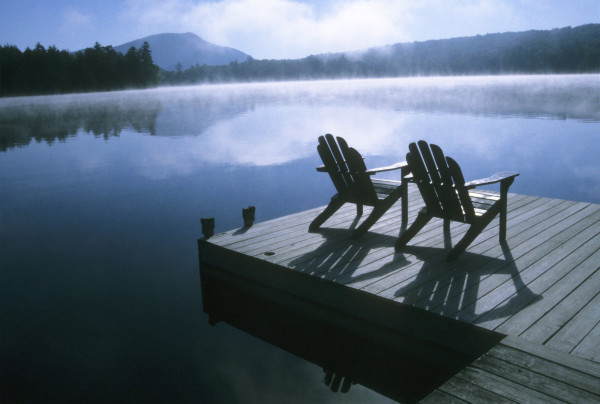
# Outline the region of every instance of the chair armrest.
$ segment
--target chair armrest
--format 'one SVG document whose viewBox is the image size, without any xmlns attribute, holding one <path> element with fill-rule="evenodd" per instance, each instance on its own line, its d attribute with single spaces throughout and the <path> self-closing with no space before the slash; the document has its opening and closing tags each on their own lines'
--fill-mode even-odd
<svg viewBox="0 0 600 404">
<path fill-rule="evenodd" d="M 406 161 L 402 161 L 404 162 L 399 162 L 392 165 L 376 168 L 370 169 L 366 171 L 367 174 L 372 175 L 377 173 L 380 172 L 390 171 L 400 169 L 407 167 L 408 167 L 408 165 Z"/>
<path fill-rule="evenodd" d="M 373 175 L 380 172 L 390 171 L 400 169 L 407 169 L 408 165 L 406 161 L 402 161 L 404 162 L 399 162 L 392 165 L 371 169 L 367 170 L 363 172 L 347 172 L 353 174 L 360 174 L 365 173 L 369 175 Z M 316 167 L 317 172 L 329 172 L 329 169 L 324 165 Z"/>
<path fill-rule="evenodd" d="M 519 173 L 510 171 L 504 171 L 492 175 L 492 176 L 486 178 L 470 181 L 464 184 L 464 188 L 471 189 L 480 186 L 496 183 L 512 179 L 520 174 Z"/>
</svg>

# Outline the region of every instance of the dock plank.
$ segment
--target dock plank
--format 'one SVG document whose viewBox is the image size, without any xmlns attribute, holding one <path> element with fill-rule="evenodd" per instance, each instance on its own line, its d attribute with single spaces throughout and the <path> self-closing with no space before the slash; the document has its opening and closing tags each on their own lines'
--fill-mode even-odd
<svg viewBox="0 0 600 404">
<path fill-rule="evenodd" d="M 462 400 L 452 395 L 440 390 L 436 390 L 424 399 L 420 401 L 420 403 L 427 404 L 459 404 L 468 403 L 468 401 Z"/>
<path fill-rule="evenodd" d="M 500 343 L 487 354 L 498 359 L 505 360 L 522 368 L 531 370 L 541 374 L 547 377 L 577 388 L 595 395 L 600 396 L 600 385 L 597 378 L 579 370 L 574 369 L 566 364 L 562 364 L 559 368 L 556 363 L 561 363 L 560 359 L 553 361 L 539 356 L 529 351 L 515 348 L 505 343 Z M 551 350 L 547 350 L 548 354 L 551 354 Z"/>
<path fill-rule="evenodd" d="M 509 275 L 500 278 L 491 276 L 502 270 L 510 262 L 499 258 L 507 254 L 495 242 L 496 255 L 491 259 L 480 256 L 466 256 L 470 261 L 463 266 L 459 264 L 448 264 L 441 262 L 432 263 L 433 271 L 429 276 L 441 273 L 452 280 L 458 279 L 463 281 L 464 288 L 459 288 L 448 294 L 438 293 L 444 299 L 438 300 L 439 304 L 432 297 L 431 289 L 424 288 L 427 292 L 420 290 L 407 298 L 401 296 L 402 300 L 395 296 L 397 300 L 431 310 L 440 314 L 455 316 L 463 309 L 475 303 L 477 299 L 489 293 L 496 288 L 498 284 L 508 279 Z M 534 246 L 529 240 L 533 236 L 538 243 L 543 243 L 544 238 L 540 236 L 540 230 L 547 232 L 546 237 L 554 236 L 561 233 L 559 229 L 551 227 L 552 225 L 564 218 L 576 219 L 587 217 L 587 212 L 579 213 L 582 206 L 573 206 L 569 209 L 565 209 L 561 212 L 550 211 L 545 219 L 549 222 L 542 225 L 532 226 L 528 221 L 523 222 L 525 226 L 519 233 L 507 241 L 511 260 L 521 259 L 517 262 L 527 265 L 523 258 L 529 258 L 531 262 L 536 260 L 536 256 L 526 256 Z M 427 281 L 431 284 L 444 285 L 436 278 L 431 280 L 424 276 L 421 271 L 422 283 Z M 394 286 L 399 288 L 414 280 L 410 279 Z M 471 321 L 477 318 L 474 312 Z M 466 295 L 471 300 L 464 300 Z M 416 281 L 415 286 L 421 286 Z M 405 289 L 407 294 L 411 289 Z M 548 251 L 552 246 L 547 246 Z M 578 212 L 580 216 L 575 216 Z M 462 314 L 466 316 L 464 310 Z"/>
<path fill-rule="evenodd" d="M 565 402 L 536 390 L 497 375 L 493 372 L 473 366 L 469 366 L 459 373 L 460 377 L 487 390 L 492 391 L 504 398 L 519 403 L 528 402 L 561 403 Z"/>
<path fill-rule="evenodd" d="M 219 242 L 219 245 L 234 247 L 238 251 L 247 253 L 256 250 L 260 250 L 262 243 L 272 247 L 267 241 L 278 242 L 292 240 L 302 234 L 306 234 L 309 240 L 311 234 L 307 232 L 308 224 L 323 210 L 323 206 L 309 211 L 309 214 L 295 215 L 283 218 L 280 222 L 264 225 L 262 223 L 247 229 L 248 237 L 242 238 L 230 238 Z M 328 220 L 324 223 L 323 228 L 334 228 L 345 229 L 349 228 L 349 224 L 356 218 L 356 206 L 351 204 L 346 204 Z M 415 216 L 419 207 L 419 203 L 420 196 L 414 187 L 408 194 L 409 206 L 409 212 L 414 212 Z M 401 209 L 401 204 L 395 204 L 389 211 L 387 217 L 396 218 L 400 215 Z M 365 219 L 373 208 L 365 207 L 364 212 L 360 219 Z M 379 220 L 373 227 L 373 229 L 380 227 L 383 220 Z M 359 220 L 356 225 L 360 224 Z"/>
<path fill-rule="evenodd" d="M 510 335 L 502 340 L 502 344 L 519 350 L 525 353 L 529 353 L 538 357 L 554 363 L 559 364 L 564 367 L 576 370 L 597 380 L 600 380 L 600 362 L 587 360 L 583 358 L 561 351 L 553 349 L 541 344 L 532 342 L 523 338 Z"/>
<path fill-rule="evenodd" d="M 600 355 L 597 348 L 600 344 L 600 322 L 598 322 L 594 328 L 590 332 L 576 347 L 573 351 L 577 355 L 587 359 L 598 361 L 600 360 Z"/>
<path fill-rule="evenodd" d="M 469 250 L 472 254 L 467 255 L 464 259 L 447 265 L 437 267 L 440 276 L 428 280 L 429 283 L 436 283 L 441 285 L 448 284 L 457 276 L 451 271 L 457 269 L 468 268 L 470 276 L 474 276 L 478 269 L 486 268 L 487 273 L 493 273 L 490 269 L 494 258 L 503 258 L 506 254 L 497 241 L 496 230 L 495 228 L 488 239 Z M 524 231 L 531 230 L 528 215 L 520 215 L 510 220 L 510 226 L 506 226 L 511 234 L 523 234 Z M 425 304 L 429 307 L 434 308 L 447 302 L 446 301 L 457 294 L 451 294 L 444 300 L 431 300 Z M 514 244 L 518 244 L 518 238 L 513 237 L 508 245 Z M 550 210 L 546 213 L 549 217 L 555 216 L 557 212 Z M 408 303 L 419 305 L 419 301 L 404 300 Z"/>
<path fill-rule="evenodd" d="M 500 404 L 504 403 L 508 404 L 517 402 L 464 379 L 459 376 L 456 376 L 436 390 L 445 393 L 449 396 L 459 399 L 463 402 L 476 403 L 496 403 Z M 427 399 L 421 402 L 428 402 Z"/>
<path fill-rule="evenodd" d="M 600 385 L 598 376 L 590 373 L 597 373 L 598 364 L 537 344 L 533 344 L 519 338 L 509 336 L 477 360 L 468 366 L 436 390 L 472 403 L 489 402 L 596 402 L 600 402 Z"/>
<path fill-rule="evenodd" d="M 573 266 L 572 270 L 548 289 L 541 291 L 544 296 L 543 304 L 537 304 L 524 307 L 516 313 L 509 319 L 497 327 L 496 330 L 505 334 L 516 335 L 523 335 L 524 331 L 529 329 L 535 322 L 539 321 L 565 299 L 577 299 L 588 294 L 585 290 L 582 295 L 578 291 L 579 287 L 589 288 L 585 281 L 594 273 L 598 271 L 598 262 L 600 262 L 600 251 L 596 250 L 592 254 L 579 264 L 575 266 L 573 262 L 569 263 L 568 266 Z M 533 332 L 527 337 L 533 341 L 543 342 L 546 338 L 539 336 L 537 338 Z M 565 259 L 580 262 L 579 258 L 575 255 L 571 255 Z M 582 307 L 575 302 L 568 301 L 567 306 Z M 591 243 L 598 241 L 596 237 Z M 569 262 L 565 260 L 565 265 Z"/>
<path fill-rule="evenodd" d="M 549 303 L 547 307 L 552 309 L 542 315 L 538 312 L 534 318 L 536 322 L 519 334 L 529 340 L 545 344 L 549 340 L 577 314 L 594 296 L 599 291 L 600 273 L 597 266 L 599 262 L 595 260 L 600 256 L 595 253 L 581 266 L 576 269 L 584 274 L 593 271 L 595 271 L 579 285 L 569 285 L 575 287 L 572 293 L 565 293 L 569 291 L 563 290 L 563 294 L 559 295 L 549 295 L 549 302 L 555 301 L 560 300 L 555 306 L 551 307 Z"/>
<path fill-rule="evenodd" d="M 522 386 L 527 387 L 527 394 L 521 397 L 520 402 L 525 402 L 528 398 L 533 396 L 532 390 L 543 395 L 566 402 L 595 402 L 600 400 L 600 396 L 582 389 L 576 388 L 571 384 L 562 380 L 560 375 L 555 378 L 549 377 L 534 370 L 525 368 L 505 360 L 508 358 L 499 358 L 490 354 L 486 354 L 481 358 L 474 362 L 472 366 L 508 380 Z M 554 368 L 563 373 L 563 367 L 551 366 Z"/>
<path fill-rule="evenodd" d="M 550 251 L 544 250 L 543 256 L 533 264 L 524 269 L 519 268 L 518 272 L 513 275 L 512 281 L 508 280 L 499 286 L 491 293 L 479 300 L 476 305 L 486 312 L 475 320 L 478 324 L 489 329 L 495 329 L 512 315 L 528 305 L 533 303 L 542 304 L 547 304 L 541 296 L 552 297 L 547 291 L 561 279 L 581 264 L 587 258 L 584 254 L 580 254 L 580 250 L 587 254 L 586 245 L 590 238 L 594 238 L 597 243 L 599 240 L 596 226 L 591 226 L 563 242 L 560 246 L 554 248 Z M 488 314 L 501 305 L 511 305 L 513 309 L 511 315 L 500 318 Z M 563 289 L 562 293 L 567 292 Z"/>
<path fill-rule="evenodd" d="M 481 315 L 497 307 L 502 296 L 497 297 L 494 293 L 498 286 L 512 279 L 517 287 L 526 284 L 522 278 L 538 268 L 544 269 L 542 265 L 537 267 L 531 265 L 551 254 L 574 235 L 577 230 L 583 230 L 589 226 L 586 219 L 589 215 L 587 210 L 583 209 L 561 221 L 562 226 L 549 227 L 537 234 L 530 240 L 515 247 L 511 246 L 509 240 L 510 252 L 513 260 L 518 257 L 516 261 L 503 262 L 498 260 L 491 265 L 487 266 L 487 270 L 492 272 L 492 267 L 499 267 L 498 271 L 503 269 L 508 274 L 504 276 L 488 276 L 474 283 L 471 287 L 478 289 L 477 299 L 462 307 L 455 313 L 449 314 L 468 322 L 476 322 Z M 532 276 L 538 275 L 535 271 Z"/>
<path fill-rule="evenodd" d="M 326 222 L 319 230 L 297 239 L 291 245 L 287 240 L 283 240 L 278 245 L 286 248 L 284 253 L 278 255 L 272 261 L 286 266 L 289 262 L 294 261 L 298 264 L 302 262 L 299 258 L 304 257 L 309 259 L 317 256 L 312 252 L 316 250 L 324 243 L 328 242 L 327 248 L 333 251 L 339 248 L 345 248 L 348 243 L 349 229 L 356 227 L 362 222 L 357 221 L 352 225 L 348 225 L 355 219 L 354 214 L 351 218 L 338 222 L 334 220 Z M 397 213 L 399 216 L 390 216 L 376 222 L 367 233 L 361 239 L 354 242 L 357 245 L 361 245 L 385 235 L 393 234 L 395 238 L 402 224 L 400 217 L 400 210 L 398 206 L 396 209 L 392 208 L 389 213 Z M 415 216 L 418 210 L 418 206 L 409 207 L 409 218 Z M 363 217 L 368 215 L 369 211 L 366 208 Z"/>
<path fill-rule="evenodd" d="M 561 350 L 569 352 L 573 351 L 576 347 L 598 323 L 597 315 L 600 304 L 600 282 L 595 283 L 597 293 L 592 300 L 588 303 L 545 343 L 545 345 Z"/>
</svg>

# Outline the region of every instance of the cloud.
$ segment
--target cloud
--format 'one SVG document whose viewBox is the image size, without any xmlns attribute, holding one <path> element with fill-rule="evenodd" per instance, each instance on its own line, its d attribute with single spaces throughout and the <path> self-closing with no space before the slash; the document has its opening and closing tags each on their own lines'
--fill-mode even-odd
<svg viewBox="0 0 600 404">
<path fill-rule="evenodd" d="M 458 0 L 450 2 L 442 0 L 326 0 L 322 1 L 302 0 L 163 0 L 129 0 L 126 8 L 124 25 L 135 25 L 140 36 L 144 36 L 164 32 L 194 32 L 210 42 L 239 49 L 258 59 L 302 58 L 311 54 L 350 51 L 396 43 L 537 28 L 544 29 L 556 28 L 556 24 L 548 21 L 548 6 L 537 0 L 509 0 L 500 2 L 495 0 Z M 532 28 L 531 15 L 536 15 L 537 26 Z"/>
<path fill-rule="evenodd" d="M 315 5 L 289 0 L 229 0 L 217 2 L 199 3 L 188 0 L 149 1 L 133 0 L 129 4 L 128 16 L 138 24 L 138 29 L 148 35 L 159 32 L 176 32 L 191 31 L 214 43 L 234 47 L 249 53 L 256 58 L 299 58 L 311 54 L 359 49 L 409 39 L 403 29 L 402 20 L 405 16 L 403 3 L 389 0 L 369 0 L 341 2 L 322 8 Z"/>
<path fill-rule="evenodd" d="M 84 28 L 88 28 L 92 23 L 92 19 L 91 15 L 83 13 L 73 8 L 67 8 L 63 13 L 63 21 L 61 26 L 61 30 L 65 32 L 70 33 L 76 32 Z"/>
</svg>

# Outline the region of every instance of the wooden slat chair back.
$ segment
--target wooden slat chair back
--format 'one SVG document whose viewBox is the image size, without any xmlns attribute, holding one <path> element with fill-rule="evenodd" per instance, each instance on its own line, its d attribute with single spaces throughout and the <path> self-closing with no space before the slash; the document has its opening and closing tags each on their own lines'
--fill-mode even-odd
<svg viewBox="0 0 600 404">
<path fill-rule="evenodd" d="M 350 202 L 370 206 L 374 206 L 378 200 L 374 186 L 368 174 L 366 174 L 366 167 L 363 159 L 359 152 L 353 148 L 350 148 L 345 140 L 338 136 L 337 143 L 331 135 L 319 138 L 318 152 L 339 194 Z"/>
<path fill-rule="evenodd" d="M 396 244 L 396 249 L 401 249 L 421 230 L 430 219 L 434 217 L 470 224 L 471 226 L 465 235 L 450 252 L 448 256 L 449 260 L 458 257 L 499 212 L 500 216 L 500 225 L 499 238 L 502 243 L 506 237 L 506 215 L 508 190 L 518 173 L 514 172 L 501 172 L 487 178 L 466 183 L 459 165 L 450 157 L 446 157 L 439 146 L 422 141 L 409 144 L 409 152 L 406 157 L 408 166 L 412 174 L 411 181 L 416 183 L 426 206 L 419 213 L 414 223 L 399 238 Z M 477 186 L 491 184 L 500 182 L 500 194 L 472 190 Z"/>
<path fill-rule="evenodd" d="M 371 177 L 378 172 L 400 169 L 402 177 L 408 173 L 406 161 L 390 166 L 368 170 L 361 155 L 356 149 L 349 147 L 346 141 L 341 137 L 334 138 L 331 134 L 319 137 L 317 151 L 324 165 L 316 169 L 317 171 L 328 173 L 336 189 L 337 193 L 333 196 L 329 205 L 309 226 L 309 231 L 315 231 L 345 203 L 353 203 L 357 205 L 357 215 L 363 215 L 363 205 L 372 206 L 373 210 L 369 216 L 353 233 L 354 238 L 361 236 L 400 198 L 404 196 L 402 203 L 402 211 L 403 221 L 406 221 L 407 213 L 407 207 L 406 196 L 407 192 L 406 183 L 400 181 L 376 180 Z"/>
</svg>

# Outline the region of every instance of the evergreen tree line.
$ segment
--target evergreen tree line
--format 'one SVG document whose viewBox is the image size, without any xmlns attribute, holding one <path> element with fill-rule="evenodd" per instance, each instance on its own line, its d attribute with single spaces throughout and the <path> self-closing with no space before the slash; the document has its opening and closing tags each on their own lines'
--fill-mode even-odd
<svg viewBox="0 0 600 404">
<path fill-rule="evenodd" d="M 397 44 L 382 48 L 374 48 L 364 52 L 343 53 L 312 56 L 295 60 L 257 60 L 250 58 L 243 63 L 233 62 L 225 66 L 196 65 L 186 70 L 162 72 L 162 84 L 274 80 L 296 80 L 326 78 L 393 77 L 427 75 L 526 74 L 537 73 L 583 73 L 600 71 L 600 24 L 589 24 L 573 28 L 569 27 L 545 31 L 534 31 L 482 35 L 470 37 Z"/>
<path fill-rule="evenodd" d="M 153 64 L 150 47 L 146 41 L 140 49 L 130 48 L 126 54 L 119 53 L 110 46 L 102 46 L 97 42 L 94 47 L 73 53 L 50 46 L 47 50 L 39 43 L 32 49 L 28 48 L 22 52 L 15 46 L 7 45 L 0 47 L 0 96 L 6 96 L 103 91 L 115 90 L 127 88 L 143 88 L 158 84 L 159 76 L 159 68 Z"/>
</svg>

